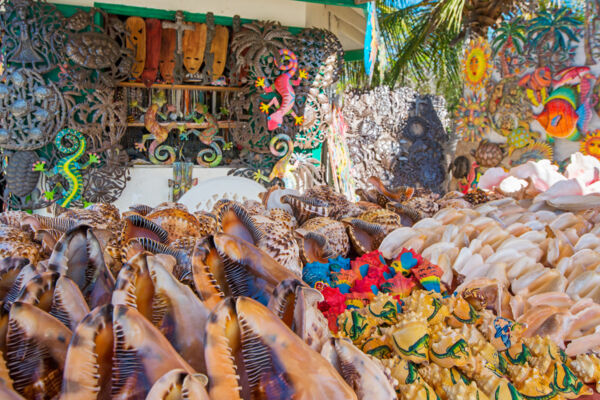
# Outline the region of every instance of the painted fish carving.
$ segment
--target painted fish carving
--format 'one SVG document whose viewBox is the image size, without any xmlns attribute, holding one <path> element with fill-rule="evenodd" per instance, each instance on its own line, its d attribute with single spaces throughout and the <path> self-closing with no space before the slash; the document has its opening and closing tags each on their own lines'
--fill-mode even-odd
<svg viewBox="0 0 600 400">
<path fill-rule="evenodd" d="M 574 91 L 566 87 L 562 87 L 553 91 L 546 101 L 542 112 L 538 115 L 534 117 L 542 126 L 548 135 L 557 138 L 565 138 L 573 141 L 579 139 L 578 124 L 579 117 L 584 111 L 583 105 L 576 110 L 576 100 Z"/>
<path fill-rule="evenodd" d="M 580 128 L 583 132 L 587 132 L 589 129 L 589 125 L 593 114 L 591 94 L 592 94 L 592 83 L 597 79 L 594 75 L 590 73 L 590 68 L 585 66 L 570 67 L 558 72 L 556 81 L 554 79 L 554 87 L 558 88 L 567 85 L 579 85 L 580 101 L 581 105 L 578 110 L 578 115 L 580 116 L 579 123 Z"/>
</svg>

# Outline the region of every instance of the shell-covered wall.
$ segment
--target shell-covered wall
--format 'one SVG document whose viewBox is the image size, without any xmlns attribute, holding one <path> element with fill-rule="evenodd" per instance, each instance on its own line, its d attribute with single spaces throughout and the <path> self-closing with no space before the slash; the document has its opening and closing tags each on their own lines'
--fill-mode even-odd
<svg viewBox="0 0 600 400">
<path fill-rule="evenodd" d="M 558 8 L 538 12 L 530 16 L 520 16 L 503 22 L 488 39 L 477 38 L 470 41 L 463 54 L 462 71 L 464 82 L 464 95 L 453 117 L 456 133 L 460 138 L 453 163 L 453 181 L 451 187 L 465 190 L 476 185 L 478 177 L 488 168 L 499 166 L 506 168 L 521 164 L 531 159 L 549 158 L 562 167 L 571 153 L 578 151 L 600 158 L 600 105 L 598 99 L 600 91 L 600 22 L 596 2 L 588 1 L 585 19 L 569 8 Z"/>
<path fill-rule="evenodd" d="M 343 116 L 347 126 L 347 142 L 352 165 L 351 174 L 358 188 L 365 188 L 368 177 L 375 176 L 381 178 L 384 183 L 394 186 L 407 185 L 424 187 L 436 192 L 444 192 L 447 181 L 447 169 L 451 158 L 453 142 L 447 133 L 449 121 L 445 100 L 441 97 L 419 95 L 415 90 L 408 88 L 400 88 L 391 90 L 387 87 L 378 87 L 371 90 L 361 91 L 349 91 L 344 94 Z"/>
</svg>

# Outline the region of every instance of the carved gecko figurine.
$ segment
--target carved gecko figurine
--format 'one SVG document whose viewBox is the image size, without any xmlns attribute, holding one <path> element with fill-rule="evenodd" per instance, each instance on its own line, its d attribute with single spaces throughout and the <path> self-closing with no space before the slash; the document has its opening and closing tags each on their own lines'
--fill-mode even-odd
<svg viewBox="0 0 600 400">
<path fill-rule="evenodd" d="M 289 113 L 294 117 L 295 125 L 301 125 L 304 120 L 302 116 L 297 116 L 292 109 L 295 102 L 295 92 L 292 86 L 298 86 L 301 80 L 307 78 L 306 70 L 298 70 L 298 65 L 297 55 L 288 49 L 281 49 L 279 52 L 283 59 L 289 62 L 279 66 L 276 60 L 275 63 L 279 70 L 284 71 L 281 75 L 277 77 L 273 85 L 275 89 L 271 86 L 266 86 L 264 77 L 257 79 L 255 85 L 257 88 L 262 87 L 265 93 L 270 93 L 275 90 L 281 97 L 281 104 L 276 96 L 267 104 L 261 102 L 260 109 L 263 113 L 268 113 L 270 106 L 274 105 L 277 110 L 268 117 L 268 129 L 272 131 L 282 125 L 283 117 Z M 297 79 L 292 79 L 297 71 L 299 72 Z"/>
<path fill-rule="evenodd" d="M 159 111 L 162 106 L 167 103 L 165 94 L 161 91 L 154 99 L 150 107 L 146 111 L 134 102 L 132 106 L 136 107 L 145 112 L 144 121 L 144 126 L 151 133 L 143 135 L 141 142 L 135 143 L 135 148 L 140 151 L 146 151 L 145 145 L 148 140 L 153 139 L 148 150 L 149 157 L 152 162 L 156 164 L 162 163 L 167 164 L 171 164 L 175 159 L 175 152 L 171 147 L 165 145 L 161 146 L 167 139 L 170 131 L 177 127 L 177 123 L 171 123 L 165 126 L 159 123 L 157 116 L 161 115 Z M 163 150 L 167 152 L 168 158 L 159 155 L 160 159 L 156 156 Z"/>
</svg>

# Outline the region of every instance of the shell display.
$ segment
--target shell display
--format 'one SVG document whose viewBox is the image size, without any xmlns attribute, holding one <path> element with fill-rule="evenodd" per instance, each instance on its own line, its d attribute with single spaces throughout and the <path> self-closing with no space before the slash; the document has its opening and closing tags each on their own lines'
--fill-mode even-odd
<svg viewBox="0 0 600 400">
<path fill-rule="evenodd" d="M 549 400 L 574 399 L 592 394 L 600 386 L 599 325 L 600 212 L 595 208 L 561 211 L 544 202 L 517 201 L 511 198 L 494 199 L 488 192 L 450 193 L 441 200 L 428 192 L 386 191 L 386 210 L 375 204 L 343 202 L 323 187 L 295 197 L 308 208 L 293 209 L 295 216 L 281 209 L 268 209 L 258 202 L 218 201 L 212 212 L 189 213 L 181 204 L 135 205 L 123 215 L 112 205 L 94 204 L 84 209 L 72 208 L 55 217 L 9 212 L 0 216 L 0 301 L 6 318 L 0 320 L 0 333 L 6 336 L 0 356 L 0 375 L 9 377 L 0 382 L 0 392 L 29 399 L 47 395 L 88 399 L 107 389 L 116 398 L 162 396 L 214 399 L 243 397 L 244 390 L 267 399 L 299 397 L 301 393 L 334 399 L 493 399 L 520 400 L 540 396 Z M 404 211 L 418 200 L 441 208 L 403 226 Z M 359 229 L 381 242 L 376 250 L 360 251 Z M 318 215 L 333 212 L 336 217 Z"/>
<path fill-rule="evenodd" d="M 480 166 L 485 167 L 495 167 L 499 165 L 504 157 L 504 150 L 497 144 L 484 140 L 479 143 L 479 145 L 476 150 L 472 150 L 472 155 Z"/>
</svg>

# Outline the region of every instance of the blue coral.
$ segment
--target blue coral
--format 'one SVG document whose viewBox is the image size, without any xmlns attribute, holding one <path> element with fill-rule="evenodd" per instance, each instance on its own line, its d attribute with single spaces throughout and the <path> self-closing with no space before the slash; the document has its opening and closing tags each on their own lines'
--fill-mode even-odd
<svg viewBox="0 0 600 400">
<path fill-rule="evenodd" d="M 313 288 L 316 284 L 316 283 L 320 281 L 325 283 L 331 287 L 331 278 L 329 264 L 325 263 L 314 262 L 308 264 L 303 268 L 302 275 L 303 280 Z"/>
</svg>

